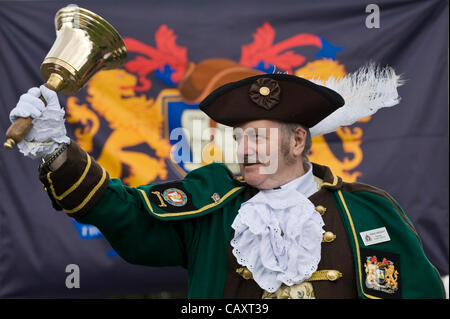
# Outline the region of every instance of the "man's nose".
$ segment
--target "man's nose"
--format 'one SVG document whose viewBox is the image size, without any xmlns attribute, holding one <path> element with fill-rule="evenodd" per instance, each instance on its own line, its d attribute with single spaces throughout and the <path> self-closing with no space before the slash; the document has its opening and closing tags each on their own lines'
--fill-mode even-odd
<svg viewBox="0 0 450 319">
<path fill-rule="evenodd" d="M 246 155 L 247 151 L 245 147 L 243 146 L 245 146 L 243 141 L 244 139 L 239 140 L 241 141 L 237 141 L 237 148 L 236 153 L 238 161 L 238 163 L 242 163 L 243 161 L 243 159 Z"/>
<path fill-rule="evenodd" d="M 241 163 L 243 159 L 252 156 L 256 154 L 256 145 L 253 143 L 249 141 L 248 137 L 244 137 L 237 142 L 237 156 L 240 163 Z"/>
</svg>

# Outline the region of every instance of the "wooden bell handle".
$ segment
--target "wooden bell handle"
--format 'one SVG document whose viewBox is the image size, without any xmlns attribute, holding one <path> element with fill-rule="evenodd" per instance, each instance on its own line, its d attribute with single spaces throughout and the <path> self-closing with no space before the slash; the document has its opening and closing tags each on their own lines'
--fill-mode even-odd
<svg viewBox="0 0 450 319">
<path fill-rule="evenodd" d="M 6 141 L 3 146 L 7 149 L 12 149 L 14 146 L 16 144 L 23 140 L 30 130 L 32 126 L 32 122 L 33 118 L 29 117 L 25 118 L 19 118 L 13 123 L 10 126 L 6 132 Z M 55 91 L 59 88 L 62 82 L 62 77 L 56 74 L 52 74 L 49 79 L 44 85 L 48 88 Z M 41 94 L 40 98 L 44 103 L 44 105 L 47 105 L 47 102 Z"/>
<path fill-rule="evenodd" d="M 5 149 L 12 149 L 16 143 L 17 143 L 23 140 L 23 138 L 27 135 L 30 130 L 32 126 L 32 119 L 33 118 L 30 117 L 26 118 L 19 118 L 12 124 L 11 125 L 6 132 L 6 136 L 7 140 L 4 144 Z"/>
</svg>

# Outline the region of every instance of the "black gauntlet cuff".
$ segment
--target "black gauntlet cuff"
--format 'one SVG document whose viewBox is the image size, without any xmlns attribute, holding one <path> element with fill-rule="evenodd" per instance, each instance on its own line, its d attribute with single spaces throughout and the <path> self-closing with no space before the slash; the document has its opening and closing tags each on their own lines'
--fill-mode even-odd
<svg viewBox="0 0 450 319">
<path fill-rule="evenodd" d="M 83 150 L 72 140 L 70 144 L 67 148 L 67 160 L 55 171 L 50 171 L 46 163 L 50 162 L 50 159 L 39 168 L 39 178 L 44 185 L 55 209 L 59 210 L 63 209 L 68 214 L 74 217 L 79 216 L 87 212 L 98 200 L 106 189 L 109 183 L 109 176 L 105 169 L 100 166 L 91 156 Z"/>
</svg>

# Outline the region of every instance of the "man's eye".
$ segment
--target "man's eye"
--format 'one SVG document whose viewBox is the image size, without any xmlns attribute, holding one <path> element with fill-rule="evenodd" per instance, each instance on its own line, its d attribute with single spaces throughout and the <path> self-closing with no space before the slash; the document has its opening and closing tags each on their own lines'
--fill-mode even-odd
<svg viewBox="0 0 450 319">
<path fill-rule="evenodd" d="M 266 141 L 264 140 L 266 140 L 264 136 L 259 135 L 255 134 L 256 135 L 252 135 L 248 137 L 250 142 L 257 143 L 262 143 Z"/>
<path fill-rule="evenodd" d="M 265 136 L 258 136 L 257 135 L 256 140 L 258 143 L 262 143 L 266 141 L 266 140 Z"/>
</svg>

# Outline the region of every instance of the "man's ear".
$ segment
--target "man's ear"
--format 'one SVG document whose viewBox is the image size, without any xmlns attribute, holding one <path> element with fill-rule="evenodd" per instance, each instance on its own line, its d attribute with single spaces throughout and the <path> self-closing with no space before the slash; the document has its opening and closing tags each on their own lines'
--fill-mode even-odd
<svg viewBox="0 0 450 319">
<path fill-rule="evenodd" d="M 292 151 L 294 156 L 301 156 L 306 144 L 307 133 L 305 129 L 300 126 L 298 126 L 293 132 L 292 137 L 294 138 Z"/>
</svg>

